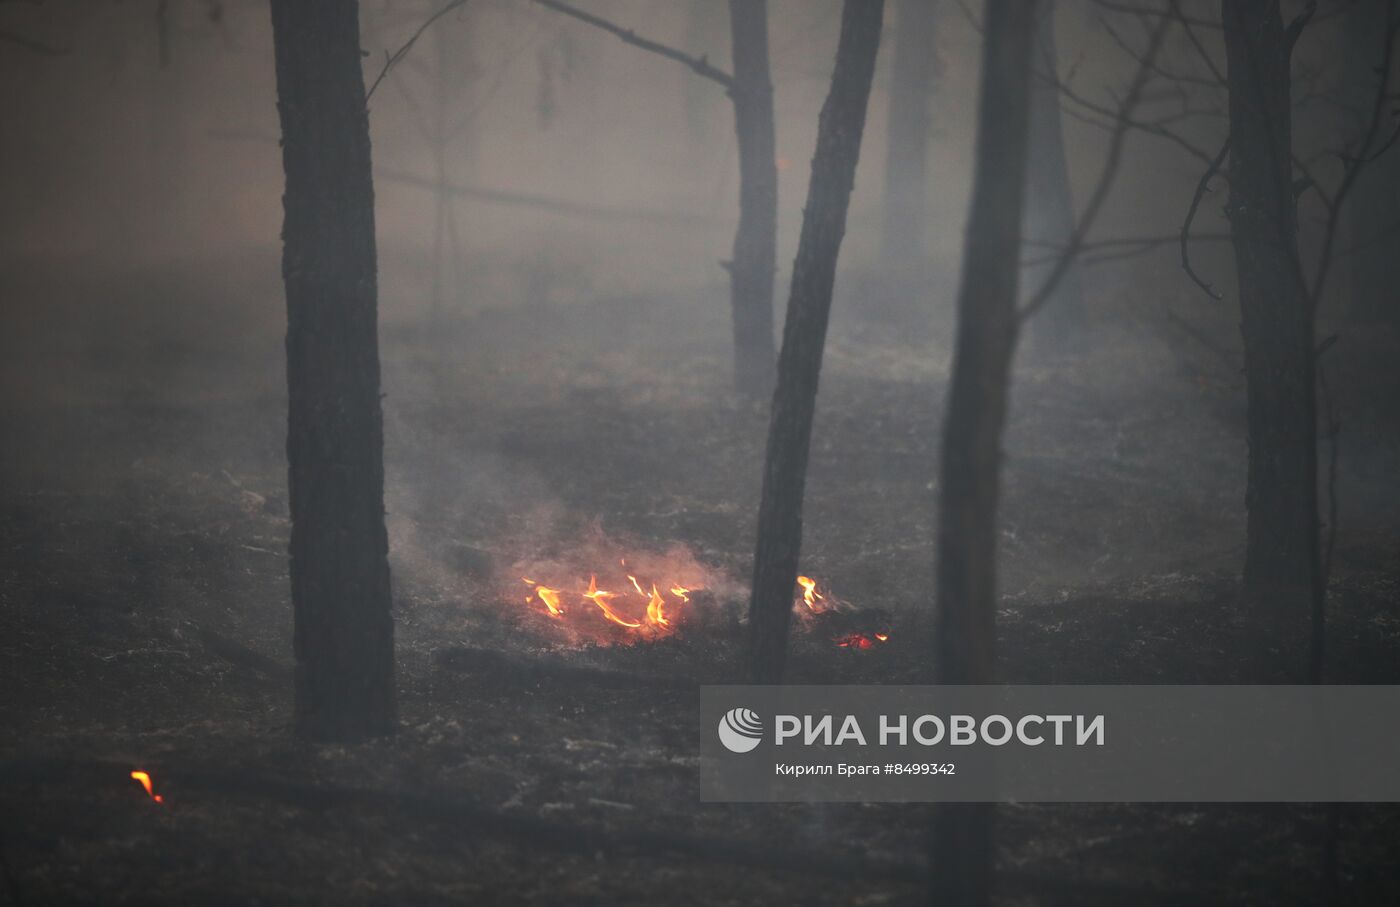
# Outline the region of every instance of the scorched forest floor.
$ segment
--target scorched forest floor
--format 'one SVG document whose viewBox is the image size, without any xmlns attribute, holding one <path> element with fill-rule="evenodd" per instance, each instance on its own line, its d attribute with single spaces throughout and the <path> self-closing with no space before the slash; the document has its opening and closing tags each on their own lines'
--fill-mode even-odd
<svg viewBox="0 0 1400 907">
<path fill-rule="evenodd" d="M 681 544 L 735 584 L 707 606 L 738 614 L 748 569 L 766 423 L 762 409 L 730 396 L 723 285 L 684 295 L 473 308 L 430 330 L 389 295 L 382 301 L 389 515 L 398 631 L 402 734 L 363 746 L 309 746 L 291 740 L 281 301 L 275 253 L 232 260 L 123 270 L 34 260 L 5 269 L 15 322 L 4 331 L 0 528 L 0 844 L 3 900 L 198 903 L 352 902 L 858 904 L 921 903 L 926 807 L 906 805 L 795 806 L 701 805 L 695 787 L 694 685 L 740 679 L 741 635 L 726 622 L 652 643 L 608 646 L 561 641 L 499 591 L 500 575 L 519 559 L 590 532 L 642 549 Z M 1003 677 L 1020 682 L 1231 682 L 1241 680 L 1238 577 L 1243 541 L 1243 392 L 1234 348 L 1206 349 L 1145 304 L 1106 318 L 1074 359 L 1029 355 L 1017 372 L 1004 478 L 1000 644 Z M 895 683 L 919 678 L 931 591 L 938 438 L 948 361 L 947 322 L 912 305 L 874 306 L 859 277 L 843 277 L 823 380 L 807 497 L 804 569 L 857 608 L 890 614 L 890 642 L 868 651 L 839 648 L 814 631 L 795 638 L 792 681 Z M 999 895 L 1010 904 L 1326 902 L 1319 875 L 1326 814 L 1317 807 L 1009 806 L 998 809 Z M 1394 394 L 1395 337 L 1347 331 L 1328 365 L 1340 424 L 1340 517 L 1331 588 L 1328 675 L 1333 682 L 1394 683 L 1400 676 L 1400 408 Z M 1340 811 L 1341 882 L 1347 903 L 1400 903 L 1400 810 L 1351 806 Z M 151 772 L 164 802 L 155 804 L 128 775 L 136 767 Z M 1180 303 L 1196 320 L 1229 316 Z"/>
</svg>

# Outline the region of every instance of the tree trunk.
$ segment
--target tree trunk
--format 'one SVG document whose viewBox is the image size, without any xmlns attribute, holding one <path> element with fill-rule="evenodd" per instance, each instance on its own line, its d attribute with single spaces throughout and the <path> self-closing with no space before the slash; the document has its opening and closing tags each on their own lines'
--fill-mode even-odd
<svg viewBox="0 0 1400 907">
<path fill-rule="evenodd" d="M 935 678 L 941 684 L 985 684 L 994 680 L 997 526 L 1002 437 L 1007 406 L 1009 374 L 1018 331 L 1018 268 L 1025 189 L 1035 5 L 1013 0 L 987 0 L 976 166 L 958 301 L 958 329 L 942 443 L 938 549 Z M 937 904 L 979 905 L 989 900 L 993 857 L 991 805 L 937 807 L 934 814 L 931 861 L 934 868 L 934 894 Z"/>
<path fill-rule="evenodd" d="M 844 0 L 839 43 L 830 91 L 821 112 L 807 200 L 793 272 L 772 408 L 759 517 L 750 610 L 751 676 L 755 683 L 778 683 L 782 678 L 802 534 L 802 503 L 817 389 L 833 291 L 835 271 L 857 165 L 881 27 L 883 0 Z"/>
<path fill-rule="evenodd" d="M 1393 276 L 1393 263 L 1400 248 L 1400 235 L 1392 231 L 1400 220 L 1400 154 L 1393 148 L 1365 164 L 1344 206 L 1345 247 L 1360 247 L 1346 258 L 1349 283 L 1348 320 L 1360 324 L 1384 324 L 1400 331 L 1400 298 Z M 1377 71 L 1377 61 L 1382 59 L 1382 42 L 1388 38 L 1387 22 L 1388 4 L 1379 0 L 1359 0 L 1345 14 L 1341 62 L 1345 81 L 1343 89 L 1362 108 L 1345 127 L 1347 136 L 1364 134 L 1369 104 L 1383 75 Z"/>
<path fill-rule="evenodd" d="M 298 735 L 317 740 L 351 741 L 394 732 L 396 723 L 393 634 L 383 499 L 382 422 L 377 334 L 375 229 L 368 124 L 361 64 L 357 3 L 352 0 L 272 0 L 271 6 L 285 176 L 283 273 L 289 314 L 287 335 L 289 496 L 292 522 L 290 552 L 295 652 L 295 729 Z"/>
<path fill-rule="evenodd" d="M 901 268 L 927 257 L 926 228 L 926 169 L 931 118 L 929 106 L 940 67 L 936 49 L 936 25 L 937 3 L 933 0 L 899 0 L 895 10 L 894 44 L 888 114 L 881 253 L 887 267 Z"/>
<path fill-rule="evenodd" d="M 1075 228 L 1075 215 L 1062 130 L 1055 30 L 1055 3 L 1050 0 L 1039 5 L 1030 106 L 1030 145 L 1036 152 L 1028 157 L 1024 225 L 1027 257 L 1051 260 L 1024 268 L 1023 289 L 1033 294 L 1053 269 L 1057 248 L 1068 244 Z M 1030 321 L 1029 342 L 1036 352 L 1070 351 L 1082 340 L 1086 322 L 1080 269 L 1072 263 L 1045 304 Z"/>
<path fill-rule="evenodd" d="M 740 170 L 740 215 L 729 269 L 735 354 L 735 386 L 739 393 L 763 399 L 773 386 L 773 288 L 775 276 L 778 182 L 776 161 L 773 95 L 769 64 L 766 0 L 729 0 L 735 85 L 732 91 Z"/>
<path fill-rule="evenodd" d="M 1228 215 L 1231 223 L 1242 319 L 1248 405 L 1247 547 L 1244 574 L 1244 602 L 1259 620 L 1269 673 L 1294 682 L 1305 681 L 1311 605 L 1319 580 L 1319 535 L 1317 509 L 1314 320 L 1301 284 L 1291 158 L 1290 39 L 1283 26 L 1278 0 L 1222 0 L 1222 18 L 1227 56 L 1231 140 Z"/>
</svg>

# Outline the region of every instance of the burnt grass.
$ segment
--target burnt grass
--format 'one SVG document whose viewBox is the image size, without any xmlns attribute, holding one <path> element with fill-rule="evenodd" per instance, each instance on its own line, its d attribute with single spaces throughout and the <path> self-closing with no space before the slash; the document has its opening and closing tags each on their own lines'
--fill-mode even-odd
<svg viewBox="0 0 1400 907">
<path fill-rule="evenodd" d="M 11 268 L 6 290 L 21 301 L 18 328 L 5 342 L 4 450 L 0 488 L 0 728 L 0 896 L 14 903 L 109 902 L 841 903 L 875 905 L 924 901 L 927 807 L 916 805 L 706 805 L 697 800 L 695 685 L 740 679 L 741 631 L 727 618 L 645 645 L 564 642 L 499 593 L 499 576 L 530 547 L 566 547 L 572 534 L 599 528 L 622 544 L 657 549 L 676 542 L 741 583 L 748 571 L 765 427 L 764 411 L 729 395 L 722 288 L 680 299 L 614 299 L 569 306 L 485 309 L 427 332 L 386 297 L 383 333 L 389 506 L 398 631 L 402 732 L 394 739 L 353 746 L 314 746 L 292 740 L 279 311 L 275 259 L 113 273 Z M 1006 455 L 999 648 L 1004 678 L 1018 682 L 1239 683 L 1251 636 L 1237 609 L 1245 457 L 1241 387 L 1230 365 L 1150 317 L 1121 317 L 1074 361 L 1032 356 L 1018 373 Z M 938 435 L 948 356 L 945 326 L 845 299 L 829 347 L 808 484 L 804 567 L 873 620 L 888 621 L 891 641 L 866 652 L 837 648 L 819 628 L 794 639 L 790 678 L 799 682 L 918 682 L 926 668 Z M 1328 891 L 1319 874 L 1327 814 L 1319 807 L 1187 805 L 1022 805 L 997 808 L 999 897 L 1007 904 L 1400 902 L 1400 810 L 1365 805 L 1339 809 L 1340 890 Z M 1343 430 L 1338 485 L 1342 505 L 1329 601 L 1328 676 L 1334 682 L 1395 683 L 1400 672 L 1400 557 L 1395 526 L 1400 419 L 1393 396 L 1394 338 L 1357 337 L 1331 377 Z M 153 803 L 128 774 L 148 769 L 164 802 Z M 706 606 L 731 616 L 743 606 L 733 593 Z"/>
</svg>

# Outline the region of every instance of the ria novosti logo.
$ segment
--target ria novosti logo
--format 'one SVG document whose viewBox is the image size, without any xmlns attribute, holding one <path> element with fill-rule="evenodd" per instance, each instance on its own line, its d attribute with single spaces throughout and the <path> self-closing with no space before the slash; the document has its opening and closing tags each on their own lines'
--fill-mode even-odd
<svg viewBox="0 0 1400 907">
<path fill-rule="evenodd" d="M 718 726 L 718 735 L 721 742 L 729 751 L 736 753 L 746 753 L 755 749 L 763 738 L 763 722 L 758 714 L 747 708 L 735 708 L 728 711 L 720 720 Z"/>
</svg>

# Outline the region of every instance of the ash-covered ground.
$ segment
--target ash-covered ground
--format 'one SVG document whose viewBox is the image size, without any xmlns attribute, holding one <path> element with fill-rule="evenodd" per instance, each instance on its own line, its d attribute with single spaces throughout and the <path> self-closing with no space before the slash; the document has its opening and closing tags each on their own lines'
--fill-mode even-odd
<svg viewBox="0 0 1400 907">
<path fill-rule="evenodd" d="M 402 734 L 354 748 L 305 745 L 292 740 L 281 304 L 275 252 L 139 269 L 32 260 L 5 270 L 13 321 L 2 341 L 4 447 L 0 464 L 0 695 L 3 895 L 13 902 L 345 902 L 894 904 L 924 901 L 926 807 L 903 805 L 776 806 L 700 804 L 696 790 L 695 685 L 740 679 L 740 630 L 766 429 L 764 410 L 730 395 L 726 288 L 718 284 L 673 295 L 506 307 L 484 300 L 432 327 L 390 295 L 382 301 L 389 514 L 398 632 Z M 1249 639 L 1235 604 L 1243 546 L 1244 406 L 1236 352 L 1206 348 L 1148 307 L 1120 307 L 1103 291 L 1104 319 L 1079 356 L 1027 355 L 1015 378 L 1002 513 L 1001 674 L 1019 682 L 1233 682 Z M 790 663 L 793 682 L 918 681 L 927 664 L 938 446 L 948 355 L 946 292 L 880 305 L 859 275 L 842 277 L 821 391 L 806 506 L 803 568 L 862 615 L 881 614 L 891 639 L 869 649 L 836 646 L 825 630 L 804 622 Z M 998 809 L 998 891 L 1007 904 L 1330 902 L 1320 877 L 1327 812 L 1305 807 L 1007 806 Z M 1396 337 L 1346 332 L 1326 363 L 1338 423 L 1338 525 L 1331 582 L 1328 676 L 1332 682 L 1395 683 L 1400 675 L 1400 403 L 1393 392 Z M 565 631 L 506 588 L 521 561 L 570 557 L 572 541 L 598 537 L 638 554 L 679 547 L 718 580 L 697 605 L 713 612 L 661 640 Z M 1343 903 L 1400 901 L 1400 810 L 1350 806 L 1339 811 Z M 128 774 L 147 769 L 164 801 L 156 805 Z M 1200 307 L 1182 307 L 1194 319 L 1229 317 Z"/>
</svg>

